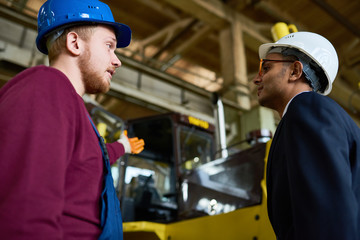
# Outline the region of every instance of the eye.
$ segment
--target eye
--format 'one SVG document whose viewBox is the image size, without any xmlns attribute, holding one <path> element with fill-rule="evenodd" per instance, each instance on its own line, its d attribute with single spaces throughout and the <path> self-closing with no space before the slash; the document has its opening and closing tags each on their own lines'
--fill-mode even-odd
<svg viewBox="0 0 360 240">
<path fill-rule="evenodd" d="M 114 44 L 108 43 L 105 45 L 110 49 L 112 49 L 113 45 Z"/>
<path fill-rule="evenodd" d="M 270 68 L 271 67 L 267 64 L 264 64 L 262 68 L 263 72 L 267 72 Z"/>
</svg>

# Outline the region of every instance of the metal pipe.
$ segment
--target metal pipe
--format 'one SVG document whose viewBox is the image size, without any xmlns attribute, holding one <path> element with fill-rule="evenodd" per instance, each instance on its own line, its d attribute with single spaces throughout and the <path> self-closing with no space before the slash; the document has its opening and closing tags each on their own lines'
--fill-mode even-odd
<svg viewBox="0 0 360 240">
<path fill-rule="evenodd" d="M 217 144 L 220 148 L 221 158 L 225 158 L 229 156 L 228 155 L 226 140 L 226 131 L 225 122 L 224 107 L 221 98 L 216 94 L 214 94 L 213 99 L 213 103 L 217 105 L 214 109 L 215 113 L 216 129 L 216 140 Z"/>
<path fill-rule="evenodd" d="M 218 98 L 217 104 L 218 108 L 218 112 L 219 120 L 218 118 L 219 124 L 219 134 L 220 138 L 221 154 L 222 158 L 224 158 L 228 157 L 228 154 L 226 140 L 226 135 L 225 122 L 224 109 L 223 104 L 221 98 Z"/>
</svg>

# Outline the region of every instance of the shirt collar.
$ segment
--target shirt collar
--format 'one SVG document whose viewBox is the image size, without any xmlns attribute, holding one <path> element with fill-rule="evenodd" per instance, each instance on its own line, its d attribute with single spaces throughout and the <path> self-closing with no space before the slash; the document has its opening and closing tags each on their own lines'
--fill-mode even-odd
<svg viewBox="0 0 360 240">
<path fill-rule="evenodd" d="M 287 104 L 282 115 L 283 118 L 286 113 L 289 105 L 294 98 L 300 94 L 307 92 L 311 92 L 309 91 L 304 91 L 302 92 L 301 92 L 297 94 L 292 98 L 290 100 Z"/>
</svg>

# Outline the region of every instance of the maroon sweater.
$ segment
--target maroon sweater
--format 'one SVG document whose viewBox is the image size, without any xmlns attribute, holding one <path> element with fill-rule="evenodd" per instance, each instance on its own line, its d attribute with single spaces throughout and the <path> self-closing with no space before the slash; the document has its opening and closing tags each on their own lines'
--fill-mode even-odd
<svg viewBox="0 0 360 240">
<path fill-rule="evenodd" d="M 103 162 L 101 152 L 97 138 L 87 116 L 87 112 L 82 99 L 76 92 L 69 80 L 64 74 L 54 68 L 43 66 L 38 66 L 26 70 L 19 74 L 0 89 L 0 238 L 9 240 L 74 239 L 97 239 L 100 233 L 100 212 L 99 207 L 100 195 L 103 185 Z M 125 152 L 123 147 L 119 142 L 107 144 L 111 164 Z"/>
</svg>

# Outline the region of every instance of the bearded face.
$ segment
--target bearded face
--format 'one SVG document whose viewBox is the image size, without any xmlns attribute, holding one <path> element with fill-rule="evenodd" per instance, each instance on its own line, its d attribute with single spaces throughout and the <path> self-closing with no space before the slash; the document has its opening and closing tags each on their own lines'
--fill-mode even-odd
<svg viewBox="0 0 360 240">
<path fill-rule="evenodd" d="M 110 84 L 112 77 L 115 72 L 115 69 L 121 66 L 121 63 L 115 53 L 116 47 L 116 40 L 114 32 L 111 27 L 103 26 L 98 26 L 93 33 L 91 37 L 88 41 L 84 41 L 83 50 L 79 57 L 78 65 L 81 74 L 85 92 L 90 94 L 103 93 L 107 92 L 110 88 Z"/>
<path fill-rule="evenodd" d="M 85 93 L 92 94 L 103 93 L 107 92 L 110 88 L 110 81 L 106 73 L 106 67 L 104 71 L 102 71 L 98 68 L 100 67 L 92 57 L 91 52 L 88 46 L 86 46 L 86 51 L 80 56 L 79 61 L 79 68 L 81 72 L 82 76 L 82 80 L 84 85 L 85 91 Z"/>
</svg>

